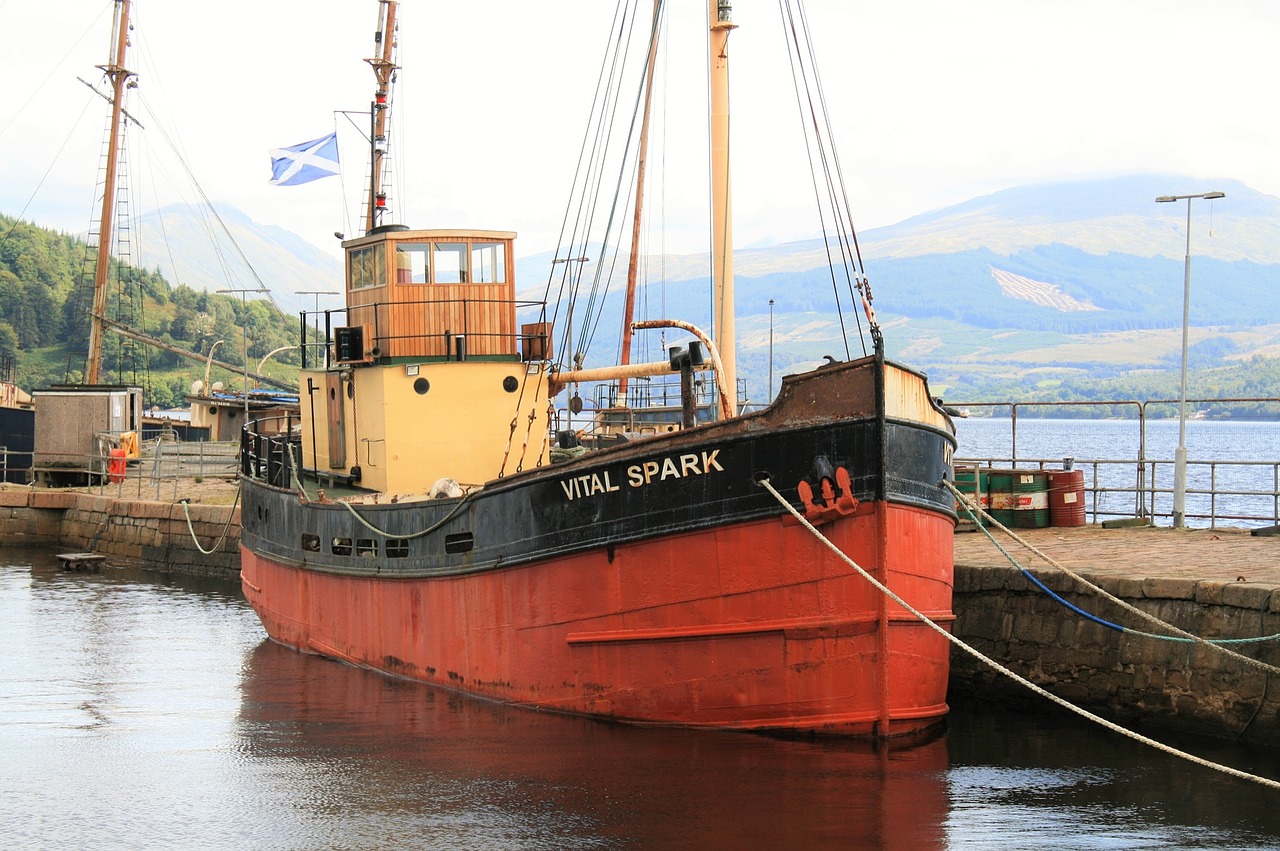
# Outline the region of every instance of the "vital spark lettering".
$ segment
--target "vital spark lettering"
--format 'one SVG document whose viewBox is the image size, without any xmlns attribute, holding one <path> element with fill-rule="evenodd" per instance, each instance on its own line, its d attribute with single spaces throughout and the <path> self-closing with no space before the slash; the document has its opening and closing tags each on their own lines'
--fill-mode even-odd
<svg viewBox="0 0 1280 851">
<path fill-rule="evenodd" d="M 719 449 L 675 456 L 667 456 L 659 460 L 652 460 L 626 467 L 626 486 L 637 488 L 667 480 L 707 474 L 713 471 L 725 472 L 717 459 Z M 613 481 L 610 472 L 606 470 L 598 473 L 591 473 L 561 480 L 560 484 L 568 500 L 621 490 L 621 485 Z"/>
</svg>

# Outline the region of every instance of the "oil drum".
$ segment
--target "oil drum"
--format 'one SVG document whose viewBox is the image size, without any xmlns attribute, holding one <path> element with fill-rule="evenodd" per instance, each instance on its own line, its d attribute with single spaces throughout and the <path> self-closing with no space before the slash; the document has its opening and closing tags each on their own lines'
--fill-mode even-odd
<svg viewBox="0 0 1280 851">
<path fill-rule="evenodd" d="M 1049 471 L 1049 502 L 1050 522 L 1053 527 L 1074 527 L 1086 525 L 1084 498 L 1084 483 L 1083 470 Z"/>
<path fill-rule="evenodd" d="M 1012 527 L 1017 528 L 1045 528 L 1049 526 L 1048 477 L 1047 471 L 1039 470 L 1018 470 L 1013 472 L 1014 509 Z"/>
</svg>

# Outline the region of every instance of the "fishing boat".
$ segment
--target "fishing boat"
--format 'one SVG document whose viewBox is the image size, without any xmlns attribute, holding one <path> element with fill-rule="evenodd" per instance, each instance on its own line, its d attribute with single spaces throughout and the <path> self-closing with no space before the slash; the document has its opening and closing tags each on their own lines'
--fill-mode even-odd
<svg viewBox="0 0 1280 851">
<path fill-rule="evenodd" d="M 661 361 L 590 368 L 554 359 L 555 318 L 516 298 L 514 232 L 467 229 L 415 230 L 381 221 L 388 90 L 394 78 L 397 3 L 379 0 L 370 131 L 372 165 L 365 234 L 344 241 L 346 308 L 304 323 L 299 416 L 286 423 L 249 422 L 242 443 L 241 573 L 244 592 L 272 640 L 298 650 L 504 702 L 631 723 L 880 738 L 920 733 L 946 716 L 947 640 L 874 588 L 828 542 L 935 623 L 951 623 L 953 501 L 944 486 L 954 448 L 954 426 L 920 373 L 886 359 L 880 331 L 873 326 L 874 351 L 784 377 L 775 400 L 747 414 L 735 407 L 732 310 L 718 314 L 714 336 L 676 319 L 659 323 L 693 335 Z M 580 382 L 678 374 L 688 394 L 693 373 L 708 370 L 720 390 L 713 422 L 690 415 L 661 429 L 584 444 L 577 430 L 562 428 L 555 399 Z M 727 155 L 727 40 L 733 25 L 728 0 L 709 0 L 713 151 Z M 714 169 L 713 233 L 717 304 L 731 304 L 727 164 Z M 770 488 L 820 532 L 825 542 L 798 521 Z"/>
</svg>

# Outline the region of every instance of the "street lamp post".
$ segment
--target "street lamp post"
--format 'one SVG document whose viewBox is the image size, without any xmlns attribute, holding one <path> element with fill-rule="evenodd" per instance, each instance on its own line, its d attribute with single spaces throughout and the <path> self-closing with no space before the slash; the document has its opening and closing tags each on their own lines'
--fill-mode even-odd
<svg viewBox="0 0 1280 851">
<path fill-rule="evenodd" d="M 773 315 L 774 299 L 769 299 L 769 383 L 767 397 L 767 402 L 771 402 L 773 398 L 773 379 L 774 359 L 773 354 L 774 334 Z"/>
<path fill-rule="evenodd" d="M 245 421 L 247 425 L 249 414 L 249 401 L 248 368 L 249 355 L 247 341 L 247 294 L 251 292 L 269 292 L 263 288 L 245 289 L 231 289 L 217 290 L 217 294 L 225 294 L 232 295 L 238 293 L 242 295 L 242 328 L 244 367 L 243 390 L 243 398 Z"/>
<path fill-rule="evenodd" d="M 1175 454 L 1175 477 L 1173 503 L 1173 520 L 1175 528 L 1185 528 L 1186 464 L 1186 446 L 1185 441 L 1188 356 L 1190 277 L 1191 275 L 1191 200 L 1196 199 L 1214 200 L 1225 197 L 1225 192 L 1216 191 L 1198 194 L 1158 196 L 1155 201 L 1159 203 L 1175 202 L 1181 200 L 1187 200 L 1186 231 L 1186 248 L 1184 268 L 1184 292 L 1182 322 L 1180 401 L 1179 416 L 1179 442 Z"/>
</svg>

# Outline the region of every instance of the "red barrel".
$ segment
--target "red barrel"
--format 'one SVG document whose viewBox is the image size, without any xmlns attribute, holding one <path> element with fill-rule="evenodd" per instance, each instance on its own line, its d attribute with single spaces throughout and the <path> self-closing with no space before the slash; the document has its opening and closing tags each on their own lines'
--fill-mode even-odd
<svg viewBox="0 0 1280 851">
<path fill-rule="evenodd" d="M 1083 470 L 1049 471 L 1049 504 L 1050 524 L 1054 527 L 1073 527 L 1086 525 L 1084 497 L 1084 481 Z"/>
<path fill-rule="evenodd" d="M 110 450 L 108 473 L 109 481 L 114 484 L 123 482 L 125 480 L 127 463 L 125 450 L 121 448 L 114 448 Z"/>
</svg>

